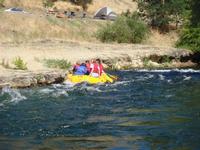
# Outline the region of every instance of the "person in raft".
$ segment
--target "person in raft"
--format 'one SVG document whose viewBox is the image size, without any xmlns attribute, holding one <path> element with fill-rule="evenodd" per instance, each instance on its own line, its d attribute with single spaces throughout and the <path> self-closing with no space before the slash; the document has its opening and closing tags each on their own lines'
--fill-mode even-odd
<svg viewBox="0 0 200 150">
<path fill-rule="evenodd" d="M 97 60 L 94 60 L 92 64 L 90 66 L 91 69 L 90 74 L 92 77 L 99 77 L 103 74 L 101 73 L 104 73 L 103 68 L 103 66 L 100 59 L 95 59 Z"/>
<path fill-rule="evenodd" d="M 85 63 L 87 68 L 87 72 L 86 75 L 89 75 L 91 71 L 91 66 L 90 68 L 91 64 L 89 60 L 86 60 Z"/>
<path fill-rule="evenodd" d="M 78 60 L 75 65 L 74 63 L 74 65 L 72 70 L 73 74 L 77 71 L 77 70 L 80 65 L 80 62 Z"/>
<path fill-rule="evenodd" d="M 77 75 L 83 75 L 87 74 L 87 68 L 85 63 L 80 64 L 82 65 L 76 67 L 74 73 L 72 74 Z"/>
</svg>

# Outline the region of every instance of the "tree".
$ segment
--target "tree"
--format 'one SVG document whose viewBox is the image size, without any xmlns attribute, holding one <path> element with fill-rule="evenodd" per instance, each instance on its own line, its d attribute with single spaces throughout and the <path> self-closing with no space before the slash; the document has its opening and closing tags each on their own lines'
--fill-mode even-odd
<svg viewBox="0 0 200 150">
<path fill-rule="evenodd" d="M 192 0 L 192 1 L 191 5 L 192 3 L 191 7 L 192 11 L 191 22 L 191 26 L 194 27 L 200 27 L 200 10 L 199 12 L 200 6 L 200 1 L 198 0 Z"/>
<path fill-rule="evenodd" d="M 92 0 L 68 0 L 71 2 L 77 5 L 82 6 L 83 10 L 87 10 L 88 6 L 88 4 L 92 3 Z"/>
<path fill-rule="evenodd" d="M 87 10 L 88 6 L 88 4 L 92 3 L 93 0 L 61 0 L 64 1 L 68 1 L 72 3 L 77 5 L 82 6 L 83 10 Z M 53 3 L 59 0 L 43 0 L 43 4 L 46 6 L 53 6 Z M 1 3 L 2 0 L 0 0 Z"/>
<path fill-rule="evenodd" d="M 177 46 L 190 49 L 194 51 L 196 51 L 200 52 L 200 13 L 199 15 L 200 1 L 198 0 L 190 0 L 190 7 L 188 7 L 192 10 L 190 11 L 191 13 L 189 19 L 189 23 L 184 27 L 180 35 L 180 38 L 178 42 L 177 41 Z"/>
<path fill-rule="evenodd" d="M 174 22 L 177 24 L 178 22 L 182 16 L 186 7 L 187 2 L 186 1 L 188 0 L 138 0 L 138 4 L 139 10 L 144 12 L 149 21 L 150 25 L 154 27 L 158 27 L 161 31 L 165 31 L 164 32 L 168 30 L 168 26 L 170 22 Z"/>
<path fill-rule="evenodd" d="M 0 8 L 5 6 L 3 4 L 4 2 L 4 0 L 0 0 Z"/>
</svg>

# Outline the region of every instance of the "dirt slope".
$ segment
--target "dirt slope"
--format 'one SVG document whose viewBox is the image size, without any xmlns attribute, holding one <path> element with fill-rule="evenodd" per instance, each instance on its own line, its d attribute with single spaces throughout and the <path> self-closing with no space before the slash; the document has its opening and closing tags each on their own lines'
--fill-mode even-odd
<svg viewBox="0 0 200 150">
<path fill-rule="evenodd" d="M 107 21 L 103 20 L 85 19 L 79 19 L 57 18 L 53 15 L 46 16 L 46 10 L 43 6 L 42 0 L 5 0 L 4 4 L 7 8 L 12 7 L 21 7 L 30 13 L 26 14 L 17 14 L 4 12 L 3 10 L 0 10 L 0 20 L 1 24 L 0 29 L 0 43 L 11 42 L 17 43 L 24 42 L 29 42 L 41 40 L 52 39 L 60 39 L 65 41 L 88 42 L 99 42 L 95 36 L 95 32 L 102 26 L 107 24 Z M 129 9 L 133 11 L 137 10 L 137 3 L 130 0 L 93 0 L 93 3 L 88 6 L 88 11 L 91 17 L 100 7 L 107 6 L 113 9 L 118 14 Z M 143 43 L 146 44 L 158 46 L 173 46 L 177 38 L 177 33 L 162 35 L 155 31 L 153 31 L 149 38 Z M 55 4 L 56 8 L 64 9 L 68 7 L 69 3 L 60 1 Z M 71 3 L 69 7 L 72 7 Z"/>
<path fill-rule="evenodd" d="M 88 6 L 88 11 L 89 13 L 93 13 L 97 11 L 98 9 L 102 7 L 107 6 L 111 8 L 117 13 L 122 13 L 120 12 L 125 11 L 128 9 L 134 11 L 137 9 L 137 3 L 132 1 L 133 0 L 93 0 L 93 3 Z M 4 3 L 5 6 L 8 7 L 15 7 L 32 8 L 36 8 L 43 9 L 43 0 L 5 0 Z M 58 1 L 57 3 L 56 1 L 56 7 L 59 8 L 63 9 L 67 9 L 67 7 L 72 7 L 72 5 L 67 2 Z"/>
</svg>

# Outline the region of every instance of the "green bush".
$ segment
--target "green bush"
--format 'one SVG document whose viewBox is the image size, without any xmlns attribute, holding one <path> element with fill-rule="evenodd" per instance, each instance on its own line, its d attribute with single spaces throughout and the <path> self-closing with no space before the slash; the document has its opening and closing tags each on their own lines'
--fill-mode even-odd
<svg viewBox="0 0 200 150">
<path fill-rule="evenodd" d="M 43 0 L 43 5 L 46 7 L 51 7 L 55 4 L 53 3 L 57 0 Z"/>
<path fill-rule="evenodd" d="M 27 70 L 27 63 L 25 63 L 21 57 L 16 57 L 13 61 L 14 66 L 15 64 L 15 69 L 23 70 Z"/>
<path fill-rule="evenodd" d="M 63 59 L 45 59 L 43 60 L 46 66 L 50 68 L 67 69 L 69 69 L 71 67 L 71 63 L 67 60 Z"/>
<path fill-rule="evenodd" d="M 119 43 L 139 43 L 143 41 L 147 35 L 148 31 L 148 27 L 141 21 L 135 18 L 126 17 L 124 16 L 120 16 L 122 17 L 118 17 L 116 21 L 113 23 L 109 23 L 105 26 L 98 30 L 96 34 L 97 38 L 101 40 L 103 42 L 111 42 L 115 41 Z"/>
<path fill-rule="evenodd" d="M 181 34 L 180 37 L 179 41 L 177 42 L 177 46 L 180 47 L 186 48 L 190 49 L 194 51 L 200 51 L 200 28 L 188 28 L 190 29 L 186 28 L 188 29 L 184 29 Z"/>
<path fill-rule="evenodd" d="M 0 0 L 0 5 L 4 5 L 3 4 L 5 0 Z"/>
</svg>

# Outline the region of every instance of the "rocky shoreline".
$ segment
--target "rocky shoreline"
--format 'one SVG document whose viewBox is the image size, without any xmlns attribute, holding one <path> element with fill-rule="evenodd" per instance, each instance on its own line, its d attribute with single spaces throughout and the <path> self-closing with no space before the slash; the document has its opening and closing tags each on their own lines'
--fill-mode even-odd
<svg viewBox="0 0 200 150">
<path fill-rule="evenodd" d="M 199 69 L 200 67 L 200 53 L 196 53 L 189 51 L 185 51 L 181 50 L 183 51 L 178 51 L 173 53 L 165 54 L 153 54 L 137 59 L 132 58 L 128 56 L 124 57 L 118 57 L 111 59 L 103 59 L 103 61 L 107 68 L 116 70 L 133 69 L 187 69 L 185 68 Z"/>
<path fill-rule="evenodd" d="M 135 69 L 173 69 L 192 68 L 196 68 L 200 66 L 200 53 L 195 53 L 183 51 L 181 52 L 174 53 L 167 55 L 161 55 L 153 54 L 148 56 L 141 59 L 134 59 L 129 56 L 124 56 L 107 59 L 102 59 L 104 64 L 105 68 L 114 70 Z M 31 72 L 33 71 L 15 71 L 11 70 L 12 73 L 8 76 L 0 76 L 0 88 L 7 86 L 14 88 L 23 88 L 48 85 L 56 83 L 62 83 L 65 79 L 66 75 L 66 71 L 61 70 L 43 71 Z"/>
<path fill-rule="evenodd" d="M 7 60 L 11 65 L 13 58 L 20 57 L 23 61 L 27 63 L 28 71 L 23 71 L 11 69 L 7 69 L 0 65 L 0 88 L 7 86 L 15 88 L 23 88 L 36 86 L 47 85 L 57 83 L 61 83 L 65 80 L 66 72 L 67 70 L 50 69 L 43 64 L 36 60 L 49 59 L 66 60 L 72 63 L 72 64 L 78 60 L 83 61 L 89 59 L 93 59 L 100 58 L 103 62 L 106 69 L 116 70 L 137 69 L 171 69 L 194 68 L 200 68 L 200 53 L 196 53 L 186 50 L 182 49 L 178 49 L 170 47 L 157 47 L 148 45 L 132 44 L 111 44 L 91 43 L 87 43 L 55 41 L 47 41 L 43 42 L 29 43 L 25 44 L 25 43 L 13 45 L 14 44 L 0 44 L 0 60 Z"/>
<path fill-rule="evenodd" d="M 11 75 L 7 76 L 0 76 L 0 88 L 7 86 L 14 88 L 25 88 L 29 87 L 38 86 L 49 85 L 55 83 L 61 83 L 64 81 L 65 77 L 65 73 L 66 72 L 57 70 L 55 71 L 40 71 L 36 73 L 37 72 L 26 72 L 24 71 L 15 73 Z"/>
</svg>

